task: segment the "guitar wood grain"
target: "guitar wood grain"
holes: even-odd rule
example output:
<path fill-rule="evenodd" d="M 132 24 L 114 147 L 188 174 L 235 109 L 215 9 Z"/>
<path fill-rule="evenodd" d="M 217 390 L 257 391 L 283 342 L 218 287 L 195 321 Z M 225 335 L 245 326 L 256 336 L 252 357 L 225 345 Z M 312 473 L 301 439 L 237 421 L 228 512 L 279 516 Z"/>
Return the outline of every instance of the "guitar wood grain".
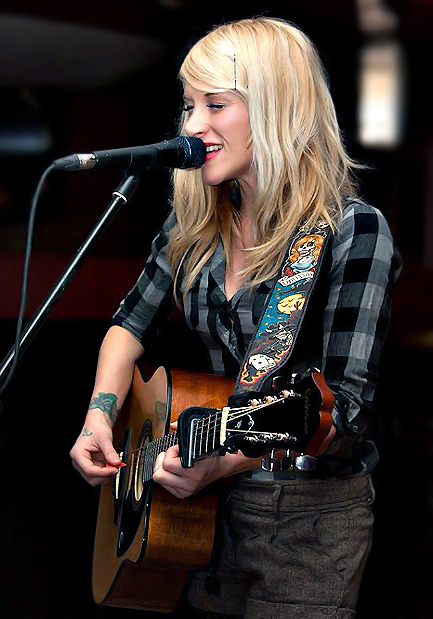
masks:
<path fill-rule="evenodd" d="M 115 505 L 115 480 L 101 486 L 94 550 L 92 583 L 95 602 L 104 605 L 167 612 L 174 609 L 193 570 L 205 568 L 209 561 L 213 542 L 217 497 L 211 487 L 189 498 L 180 500 L 153 482 L 145 483 L 140 497 L 140 485 L 134 480 L 132 467 L 127 466 L 118 473 L 124 475 L 123 495 L 120 499 L 120 507 Z M 115 448 L 119 451 L 124 450 L 124 436 L 129 433 L 129 453 L 139 447 L 143 425 L 150 422 L 152 430 L 149 441 L 166 435 L 170 421 L 175 421 L 183 410 L 190 406 L 219 407 L 225 405 L 233 390 L 233 380 L 180 370 L 168 371 L 160 366 L 147 382 L 140 369 L 136 367 L 131 389 L 113 430 Z M 117 551 L 119 536 L 124 523 L 116 521 L 116 514 L 128 511 L 122 501 L 129 504 L 135 488 L 136 510 L 130 509 L 133 515 L 142 510 L 136 532 L 126 551 L 119 555 Z"/>

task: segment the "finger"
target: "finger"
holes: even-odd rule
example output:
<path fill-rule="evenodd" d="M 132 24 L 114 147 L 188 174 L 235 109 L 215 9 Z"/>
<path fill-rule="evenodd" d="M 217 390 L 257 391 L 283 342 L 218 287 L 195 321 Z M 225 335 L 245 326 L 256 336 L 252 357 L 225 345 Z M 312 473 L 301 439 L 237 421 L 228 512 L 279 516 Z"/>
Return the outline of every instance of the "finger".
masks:
<path fill-rule="evenodd" d="M 157 456 L 154 467 L 154 471 L 158 470 L 163 466 L 163 462 L 165 458 L 165 452 L 162 452 Z"/>
<path fill-rule="evenodd" d="M 177 450 L 173 450 L 173 448 L 169 448 L 167 451 L 159 454 L 155 462 L 153 475 L 153 479 L 165 487 L 172 486 L 178 486 L 185 474 L 185 469 L 180 465 L 180 461 L 177 455 Z"/>
<path fill-rule="evenodd" d="M 162 460 L 161 465 L 164 470 L 172 473 L 176 475 L 184 475 L 187 471 L 191 472 L 192 469 L 186 469 L 182 466 L 179 454 L 179 449 L 178 445 L 170 447 L 164 454 L 164 458 Z"/>
<path fill-rule="evenodd" d="M 81 466 L 74 460 L 72 462 L 73 467 L 83 478 L 86 482 L 93 486 L 95 486 L 104 481 L 106 481 L 107 478 L 96 475 L 93 473 L 89 474 L 85 472 Z"/>
<path fill-rule="evenodd" d="M 116 474 L 119 468 L 120 460 L 115 466 L 107 463 L 104 455 L 99 452 L 94 452 L 83 449 L 83 450 L 75 454 L 73 459 L 73 463 L 76 469 L 85 477 L 87 481 L 96 477 L 105 478 Z"/>
<path fill-rule="evenodd" d="M 177 445 L 174 446 L 169 448 L 168 447 L 167 451 L 162 452 L 157 456 L 154 467 L 154 471 L 158 469 L 162 468 L 166 470 L 172 469 L 173 467 L 177 470 L 179 468 L 176 464 L 176 460 L 180 462 L 179 457 L 179 450 Z"/>
<path fill-rule="evenodd" d="M 99 469 L 97 474 L 93 472 L 89 474 L 87 474 L 83 471 L 77 468 L 78 471 L 82 476 L 90 485 L 95 486 L 101 484 L 106 483 L 112 479 L 117 473 L 119 469 L 110 468 L 110 470 L 106 469 Z"/>
<path fill-rule="evenodd" d="M 107 464 L 118 467 L 121 460 L 119 455 L 114 448 L 113 443 L 109 440 L 104 441 L 100 440 L 100 447 L 101 451 L 105 458 Z"/>
<path fill-rule="evenodd" d="M 167 460 L 167 462 L 171 462 L 177 460 L 178 460 L 180 464 L 180 454 L 179 447 L 177 444 L 173 446 L 168 448 L 165 453 L 165 460 Z"/>
<path fill-rule="evenodd" d="M 178 498 L 184 498 L 191 495 L 194 491 L 191 487 L 191 480 L 169 472 L 165 470 L 161 467 L 160 469 L 154 471 L 153 480 Z"/>

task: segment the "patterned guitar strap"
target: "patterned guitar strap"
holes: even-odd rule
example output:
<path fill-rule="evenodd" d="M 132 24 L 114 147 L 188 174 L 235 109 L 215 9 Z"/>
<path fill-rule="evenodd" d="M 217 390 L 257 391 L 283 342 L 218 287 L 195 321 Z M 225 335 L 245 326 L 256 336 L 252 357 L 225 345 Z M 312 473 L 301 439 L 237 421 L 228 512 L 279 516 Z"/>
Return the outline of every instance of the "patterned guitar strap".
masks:
<path fill-rule="evenodd" d="M 240 394 L 250 390 L 260 391 L 267 379 L 272 375 L 276 375 L 289 361 L 317 280 L 331 233 L 328 224 L 323 222 L 309 229 L 303 224 L 290 239 L 289 248 L 280 274 L 276 280 L 273 289 L 270 293 L 255 334 L 251 340 L 236 381 L 234 394 Z"/>
<path fill-rule="evenodd" d="M 242 394 L 250 390 L 260 391 L 267 379 L 275 374 L 287 364 L 295 344 L 306 310 L 317 280 L 331 233 L 328 224 L 321 223 L 309 230 L 304 224 L 292 235 L 282 269 L 269 296 L 254 336 L 251 340 L 235 384 L 234 395 Z M 205 577 L 205 590 L 212 595 L 219 595 L 219 580 L 216 573 L 219 565 L 222 546 L 222 524 L 227 494 L 222 494 L 218 503 L 217 516 L 217 523 L 211 560 Z"/>

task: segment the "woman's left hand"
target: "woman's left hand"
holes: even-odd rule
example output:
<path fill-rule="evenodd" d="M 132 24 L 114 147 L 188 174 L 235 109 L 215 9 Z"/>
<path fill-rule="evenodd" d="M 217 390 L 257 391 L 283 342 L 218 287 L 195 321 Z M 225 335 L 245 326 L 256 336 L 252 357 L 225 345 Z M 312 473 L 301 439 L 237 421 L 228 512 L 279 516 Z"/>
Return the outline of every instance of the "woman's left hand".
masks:
<path fill-rule="evenodd" d="M 219 478 L 221 474 L 219 463 L 220 457 L 207 457 L 194 463 L 194 467 L 186 469 L 182 467 L 179 455 L 179 447 L 176 445 L 171 447 L 165 452 L 159 454 L 156 461 L 153 476 L 153 480 L 161 485 L 178 498 L 182 499 L 188 497 Z"/>

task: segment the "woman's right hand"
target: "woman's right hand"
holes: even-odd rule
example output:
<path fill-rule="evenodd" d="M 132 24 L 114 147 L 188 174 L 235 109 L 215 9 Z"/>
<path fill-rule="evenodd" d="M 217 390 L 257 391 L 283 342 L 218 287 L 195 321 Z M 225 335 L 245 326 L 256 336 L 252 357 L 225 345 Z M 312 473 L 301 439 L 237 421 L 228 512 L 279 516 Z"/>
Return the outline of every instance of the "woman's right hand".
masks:
<path fill-rule="evenodd" d="M 74 467 L 90 485 L 95 486 L 105 481 L 117 473 L 121 464 L 121 460 L 113 445 L 113 438 L 111 426 L 104 419 L 99 411 L 89 411 L 85 424 L 70 453 Z"/>
<path fill-rule="evenodd" d="M 121 461 L 113 446 L 113 440 L 112 427 L 116 419 L 117 415 L 130 387 L 133 374 L 135 361 L 143 354 L 144 350 L 140 343 L 124 328 L 117 326 L 112 326 L 107 333 L 101 346 L 93 394 L 82 432 L 76 441 L 70 453 L 74 467 L 88 483 L 94 486 L 99 484 L 116 474 L 121 465 Z"/>

